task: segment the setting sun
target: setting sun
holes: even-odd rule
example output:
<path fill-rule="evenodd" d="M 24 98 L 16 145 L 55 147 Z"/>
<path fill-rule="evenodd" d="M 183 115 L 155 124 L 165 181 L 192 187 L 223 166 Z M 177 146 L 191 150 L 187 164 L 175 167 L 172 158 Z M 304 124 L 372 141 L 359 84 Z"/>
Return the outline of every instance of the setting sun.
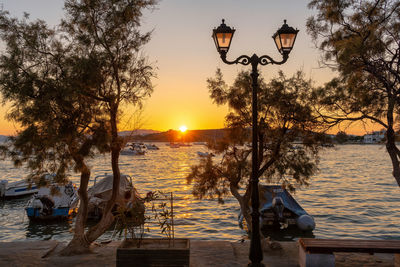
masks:
<path fill-rule="evenodd" d="M 183 125 L 178 129 L 183 133 L 187 131 L 187 127 L 184 125 Z"/>

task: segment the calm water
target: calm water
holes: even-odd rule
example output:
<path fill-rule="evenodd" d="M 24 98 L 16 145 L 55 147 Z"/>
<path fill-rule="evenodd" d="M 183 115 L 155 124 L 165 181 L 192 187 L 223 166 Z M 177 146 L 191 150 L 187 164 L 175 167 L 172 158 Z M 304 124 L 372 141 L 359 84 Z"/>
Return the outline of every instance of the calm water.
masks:
<path fill-rule="evenodd" d="M 319 173 L 313 179 L 310 187 L 298 191 L 294 196 L 307 212 L 314 216 L 317 225 L 312 235 L 319 238 L 400 239 L 400 190 L 391 174 L 391 165 L 384 147 L 376 145 L 345 145 L 323 152 Z M 132 176 L 134 184 L 141 194 L 155 190 L 172 191 L 175 197 L 183 199 L 175 202 L 174 207 L 176 218 L 175 236 L 198 239 L 227 240 L 235 241 L 241 239 L 245 233 L 237 224 L 238 205 L 235 199 L 229 198 L 223 205 L 211 200 L 195 200 L 191 194 L 191 185 L 187 185 L 185 177 L 190 171 L 190 166 L 199 161 L 196 151 L 205 151 L 203 146 L 195 146 L 176 149 L 160 144 L 160 151 L 150 151 L 144 156 L 120 156 L 121 172 Z M 48 239 L 67 240 L 71 238 L 73 221 L 62 223 L 44 224 L 30 223 L 23 210 L 29 197 L 24 199 L 0 202 L 0 241 L 11 241 L 31 239 Z M 0 179 L 6 179 L 10 181 L 18 180 L 26 174 L 23 169 L 15 169 L 9 161 L 1 161 L 0 166 Z M 110 172 L 108 157 L 99 156 L 91 161 L 93 176 Z M 287 238 L 298 237 L 297 233 L 284 232 L 279 234 L 279 238 Z M 103 240 L 112 238 L 113 229 L 102 236 Z M 158 231 L 155 225 L 149 234 L 156 237 Z M 78 184 L 78 176 L 74 175 L 71 179 Z"/>

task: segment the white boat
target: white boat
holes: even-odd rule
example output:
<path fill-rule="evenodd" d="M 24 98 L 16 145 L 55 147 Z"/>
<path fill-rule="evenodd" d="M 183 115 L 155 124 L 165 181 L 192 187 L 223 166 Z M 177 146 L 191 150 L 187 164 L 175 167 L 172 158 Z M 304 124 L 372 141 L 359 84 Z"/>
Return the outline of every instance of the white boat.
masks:
<path fill-rule="evenodd" d="M 76 186 L 70 181 L 67 185 L 60 185 L 54 183 L 44 187 L 40 187 L 38 193 L 33 196 L 29 201 L 25 209 L 27 213 L 28 218 L 32 220 L 43 220 L 66 219 L 70 217 L 77 210 L 78 200 L 79 200 Z"/>
<path fill-rule="evenodd" d="M 155 144 L 145 144 L 146 148 L 149 150 L 159 150 L 159 146 L 158 148 Z"/>
<path fill-rule="evenodd" d="M 29 183 L 24 179 L 22 180 L 9 183 L 7 180 L 1 180 L 0 183 L 0 198 L 4 198 L 6 199 L 13 198 L 22 197 L 36 193 L 39 191 L 39 187 L 34 183 Z M 43 177 L 46 181 L 52 181 L 54 175 L 49 174 L 45 174 Z"/>
<path fill-rule="evenodd" d="M 189 147 L 193 145 L 190 143 L 180 142 L 179 145 L 181 147 Z"/>
<path fill-rule="evenodd" d="M 193 142 L 194 145 L 202 145 L 206 146 L 208 144 L 205 142 Z"/>
<path fill-rule="evenodd" d="M 147 147 L 144 143 L 140 142 L 136 142 L 131 145 L 134 147 L 136 147 L 142 150 L 146 151 Z"/>
<path fill-rule="evenodd" d="M 95 220 L 99 220 L 102 215 L 107 202 L 110 198 L 112 194 L 113 182 L 113 175 L 108 175 L 100 175 L 95 177 L 93 186 L 89 188 L 88 193 L 89 204 L 88 205 L 88 219 Z M 138 192 L 133 186 L 132 179 L 129 175 L 125 175 L 121 174 L 119 188 L 119 196 L 116 202 L 116 206 L 113 208 L 114 212 L 117 208 L 117 206 L 122 204 L 129 205 L 134 202 L 140 201 L 140 197 Z"/>
<path fill-rule="evenodd" d="M 198 156 L 201 157 L 214 157 L 215 155 L 213 153 L 205 152 L 197 151 Z"/>
<path fill-rule="evenodd" d="M 18 181 L 9 183 L 8 182 L 7 180 L 1 180 L 0 183 L 0 198 L 10 198 L 21 197 L 33 194 L 38 192 L 38 188 L 36 184 L 31 184 L 23 180 Z"/>
<path fill-rule="evenodd" d="M 146 151 L 146 147 L 139 144 L 134 143 L 132 144 L 128 144 L 120 151 L 120 155 L 145 155 Z"/>

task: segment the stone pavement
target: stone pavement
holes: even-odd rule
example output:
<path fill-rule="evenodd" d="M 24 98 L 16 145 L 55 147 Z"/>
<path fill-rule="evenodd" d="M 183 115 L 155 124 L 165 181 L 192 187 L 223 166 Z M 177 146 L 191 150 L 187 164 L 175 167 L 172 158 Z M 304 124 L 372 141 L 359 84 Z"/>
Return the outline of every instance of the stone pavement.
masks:
<path fill-rule="evenodd" d="M 0 267 L 4 266 L 41 267 L 41 266 L 62 267 L 83 266 L 87 267 L 110 266 L 115 266 L 116 250 L 120 243 L 116 241 L 108 244 L 94 244 L 92 248 L 93 253 L 89 254 L 68 257 L 58 256 L 58 253 L 67 243 L 51 240 L 48 241 L 0 242 Z M 230 267 L 247 266 L 248 263 L 249 241 L 241 242 L 215 241 L 207 241 L 191 240 L 190 267 Z M 298 256 L 298 248 L 296 242 L 280 242 L 282 249 L 278 250 L 265 249 L 263 263 L 267 266 L 286 267 L 297 266 Z M 335 256 L 337 267 L 343 266 L 345 267 L 356 266 L 393 266 L 393 255 L 384 254 L 380 255 L 371 255 L 351 253 L 342 253 Z"/>

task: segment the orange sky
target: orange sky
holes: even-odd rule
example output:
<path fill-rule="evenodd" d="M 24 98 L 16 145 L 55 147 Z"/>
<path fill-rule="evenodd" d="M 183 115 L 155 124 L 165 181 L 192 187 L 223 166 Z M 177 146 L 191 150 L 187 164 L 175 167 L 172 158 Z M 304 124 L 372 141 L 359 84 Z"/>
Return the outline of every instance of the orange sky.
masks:
<path fill-rule="evenodd" d="M 221 62 L 211 36 L 212 29 L 221 23 L 221 19 L 225 17 L 227 25 L 235 27 L 236 32 L 227 58 L 233 59 L 243 54 L 250 55 L 254 53 L 260 55 L 267 54 L 278 60 L 280 56 L 271 37 L 287 18 L 289 26 L 297 27 L 300 31 L 294 48 L 287 63 L 281 66 L 264 66 L 260 68 L 261 74 L 267 79 L 275 76 L 281 68 L 288 76 L 300 69 L 315 80 L 317 84 L 322 84 L 334 76 L 329 69 L 319 69 L 319 55 L 306 32 L 305 23 L 311 12 L 307 7 L 308 0 L 256 0 L 248 1 L 226 0 L 206 0 L 198 1 L 176 0 L 162 0 L 155 11 L 145 13 L 143 20 L 143 30 L 154 30 L 152 40 L 146 45 L 144 53 L 157 69 L 157 77 L 154 81 L 155 89 L 151 98 L 146 101 L 141 118 L 140 128 L 159 130 L 177 129 L 184 124 L 190 129 L 205 129 L 222 128 L 224 124 L 224 117 L 227 112 L 227 107 L 218 107 L 212 103 L 208 95 L 206 79 L 213 76 L 217 67 L 221 69 L 228 83 L 232 82 L 236 74 L 242 69 L 247 67 L 225 64 Z M 56 25 L 63 14 L 63 0 L 3 0 L 4 10 L 9 10 L 12 15 L 21 17 L 23 11 L 30 13 L 32 18 L 40 18 L 52 25 Z M 4 120 L 4 116 L 0 117 L 0 134 L 15 134 L 15 125 Z M 127 123 L 127 118 L 132 118 L 133 108 L 126 108 L 121 130 L 126 130 L 135 126 L 136 118 Z M 362 135 L 366 132 L 360 127 L 354 127 L 345 131 Z M 3 116 L 6 112 L 6 107 L 1 107 L 0 112 Z"/>

